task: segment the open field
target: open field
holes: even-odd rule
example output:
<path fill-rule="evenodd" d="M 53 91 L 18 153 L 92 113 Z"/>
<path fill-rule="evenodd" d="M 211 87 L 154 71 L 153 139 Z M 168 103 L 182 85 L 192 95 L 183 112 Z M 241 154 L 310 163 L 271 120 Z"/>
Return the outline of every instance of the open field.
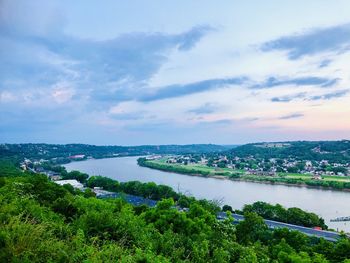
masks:
<path fill-rule="evenodd" d="M 165 165 L 170 168 L 180 168 L 187 171 L 191 172 L 195 171 L 207 173 L 210 175 L 224 175 L 235 174 L 239 174 L 243 175 L 245 171 L 241 170 L 228 168 L 226 168 L 208 167 L 208 166 L 201 164 L 191 164 L 187 165 L 172 163 L 166 163 L 166 158 L 162 158 L 157 160 L 147 161 L 150 163 Z"/>
<path fill-rule="evenodd" d="M 312 180 L 312 176 L 311 175 L 301 174 L 294 174 L 296 173 L 290 174 L 284 174 L 282 173 L 278 175 L 285 177 L 285 178 L 294 179 L 308 180 Z M 322 178 L 323 181 L 329 181 L 346 182 L 350 182 L 350 177 L 340 176 L 333 176 L 323 175 Z"/>

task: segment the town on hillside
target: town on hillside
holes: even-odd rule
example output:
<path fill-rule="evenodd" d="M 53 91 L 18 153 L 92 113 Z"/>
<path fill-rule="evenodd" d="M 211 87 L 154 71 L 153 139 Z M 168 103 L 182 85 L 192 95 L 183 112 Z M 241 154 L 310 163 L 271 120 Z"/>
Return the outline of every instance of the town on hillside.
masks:
<path fill-rule="evenodd" d="M 166 163 L 172 164 L 193 165 L 203 165 L 216 168 L 226 168 L 242 170 L 247 174 L 267 176 L 274 176 L 280 173 L 296 173 L 308 175 L 313 175 L 315 179 L 321 179 L 321 175 L 334 176 L 346 176 L 350 175 L 350 162 L 342 163 L 331 162 L 328 160 L 297 160 L 294 158 L 271 158 L 267 159 L 261 158 L 257 158 L 253 156 L 242 157 L 218 154 L 219 155 L 208 155 L 204 154 L 200 155 L 193 155 L 166 156 L 151 156 L 147 158 L 150 159 L 157 160 L 166 158 Z"/>

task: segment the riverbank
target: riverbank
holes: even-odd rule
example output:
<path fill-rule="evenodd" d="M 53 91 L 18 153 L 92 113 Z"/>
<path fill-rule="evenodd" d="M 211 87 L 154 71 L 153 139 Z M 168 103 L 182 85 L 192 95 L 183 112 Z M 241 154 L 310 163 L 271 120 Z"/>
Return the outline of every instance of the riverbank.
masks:
<path fill-rule="evenodd" d="M 208 178 L 208 177 L 212 178 L 235 181 L 240 181 L 274 185 L 281 185 L 301 187 L 307 187 L 307 188 L 337 191 L 350 192 L 350 181 L 342 181 L 336 180 L 332 181 L 328 177 L 326 181 L 320 180 L 313 180 L 306 176 L 301 176 L 298 178 L 289 178 L 287 173 L 286 176 L 262 176 L 248 175 L 240 170 L 220 169 L 210 167 L 190 166 L 175 164 L 168 164 L 158 160 L 147 160 L 143 158 L 138 158 L 138 165 L 149 168 L 168 172 Z"/>

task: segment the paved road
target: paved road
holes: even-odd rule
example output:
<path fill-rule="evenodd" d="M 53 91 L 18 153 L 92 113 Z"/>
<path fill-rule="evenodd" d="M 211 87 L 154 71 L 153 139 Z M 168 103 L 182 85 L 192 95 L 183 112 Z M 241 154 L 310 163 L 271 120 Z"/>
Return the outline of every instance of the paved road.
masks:
<path fill-rule="evenodd" d="M 132 195 L 121 193 L 116 193 L 103 190 L 94 190 L 94 191 L 96 194 L 97 198 L 102 198 L 100 199 L 109 198 L 122 198 L 127 202 L 135 206 L 144 205 L 142 204 L 152 207 L 156 206 L 157 202 L 157 201 L 149 199 L 144 198 L 139 196 Z"/>
<path fill-rule="evenodd" d="M 323 238 L 329 241 L 335 241 L 339 239 L 341 235 L 337 232 L 326 231 L 322 230 L 318 230 L 311 228 L 295 225 L 279 222 L 271 220 L 266 220 L 267 219 L 264 220 L 267 226 L 272 229 L 279 228 L 287 228 L 291 230 L 299 231 L 309 236 L 314 236 L 319 238 Z M 237 224 L 240 221 L 244 220 L 244 216 L 242 215 L 236 214 L 232 214 L 232 216 L 235 220 Z M 217 218 L 220 220 L 227 218 L 226 213 L 224 212 L 219 212 Z"/>
<path fill-rule="evenodd" d="M 317 230 L 310 228 L 289 224 L 270 220 L 264 220 L 266 224 L 270 229 L 281 228 L 287 228 L 291 230 L 299 231 L 309 236 L 314 236 L 319 238 L 323 238 L 329 241 L 335 241 L 340 238 L 340 234 L 336 232 L 325 231 L 321 230 Z M 136 206 L 144 204 L 153 207 L 158 203 L 156 201 L 144 198 L 137 196 L 126 194 L 114 193 L 102 190 L 94 190 L 98 198 L 120 198 L 120 197 L 124 198 L 127 202 L 132 204 Z M 244 216 L 237 214 L 231 214 L 234 219 L 234 223 L 238 223 L 240 221 L 244 220 Z M 222 220 L 227 218 L 226 212 L 219 212 L 217 215 L 217 219 Z"/>

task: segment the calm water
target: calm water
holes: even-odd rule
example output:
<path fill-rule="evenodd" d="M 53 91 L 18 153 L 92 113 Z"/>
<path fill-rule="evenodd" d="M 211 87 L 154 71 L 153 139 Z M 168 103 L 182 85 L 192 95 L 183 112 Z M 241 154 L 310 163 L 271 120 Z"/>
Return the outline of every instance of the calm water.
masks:
<path fill-rule="evenodd" d="M 329 219 L 342 216 L 350 216 L 350 192 L 345 192 L 325 190 L 313 189 L 302 187 L 263 184 L 247 182 L 240 182 L 211 178 L 207 178 L 184 175 L 160 171 L 138 166 L 136 161 L 138 157 L 124 157 L 120 158 L 100 159 L 96 160 L 92 159 L 87 161 L 75 162 L 65 165 L 68 171 L 77 170 L 93 175 L 100 175 L 108 177 L 124 182 L 124 181 L 137 180 L 143 182 L 153 182 L 170 186 L 177 190 L 197 198 L 214 199 L 223 200 L 223 203 L 230 205 L 235 209 L 241 209 L 244 204 L 249 204 L 258 201 L 264 201 L 273 204 L 278 203 L 286 207 L 297 207 L 317 214 L 323 217 L 329 227 L 350 232 L 350 222 L 345 222 L 331 223 Z"/>

